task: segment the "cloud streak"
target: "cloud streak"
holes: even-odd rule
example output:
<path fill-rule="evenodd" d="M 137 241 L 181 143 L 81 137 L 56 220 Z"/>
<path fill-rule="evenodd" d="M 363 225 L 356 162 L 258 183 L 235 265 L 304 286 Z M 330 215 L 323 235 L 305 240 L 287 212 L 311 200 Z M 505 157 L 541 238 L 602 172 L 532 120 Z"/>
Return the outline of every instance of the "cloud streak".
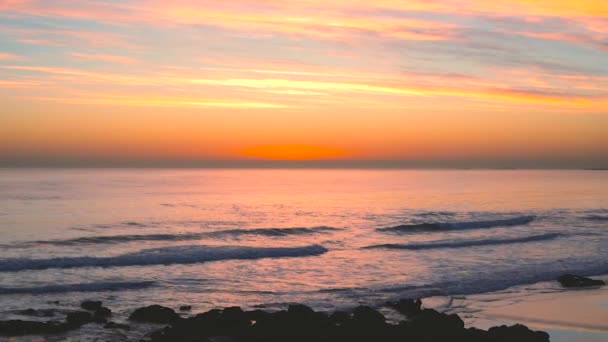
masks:
<path fill-rule="evenodd" d="M 0 129 L 0 136 L 11 134 L 13 152 L 52 140 L 52 133 L 41 133 L 31 122 L 79 129 L 77 114 L 86 108 L 92 122 L 127 136 L 139 125 L 154 127 L 141 144 L 149 143 L 168 127 L 209 129 L 193 150 L 236 151 L 252 145 L 321 146 L 344 142 L 343 150 L 356 151 L 363 157 L 423 154 L 446 149 L 458 156 L 488 155 L 492 152 L 512 156 L 531 150 L 548 151 L 560 146 L 557 137 L 568 136 L 567 153 L 594 156 L 608 152 L 608 139 L 596 131 L 606 125 L 608 110 L 608 4 L 604 0 L 561 1 L 557 0 L 467 0 L 410 1 L 306 0 L 296 2 L 240 0 L 221 2 L 208 0 L 142 1 L 0 0 L 0 89 L 6 115 L 0 118 L 0 127 L 21 127 L 21 131 Z M 19 137 L 38 137 L 36 142 L 20 142 Z M 66 134 L 58 127 L 55 138 L 59 141 Z M 541 133 L 530 133 L 530 127 L 542 127 Z M 105 126 L 104 119 L 113 115 L 117 117 Z M 139 115 L 139 120 L 129 121 L 130 115 Z M 103 142 L 105 132 L 95 132 Z M 181 138 L 180 132 L 171 135 L 175 139 Z"/>

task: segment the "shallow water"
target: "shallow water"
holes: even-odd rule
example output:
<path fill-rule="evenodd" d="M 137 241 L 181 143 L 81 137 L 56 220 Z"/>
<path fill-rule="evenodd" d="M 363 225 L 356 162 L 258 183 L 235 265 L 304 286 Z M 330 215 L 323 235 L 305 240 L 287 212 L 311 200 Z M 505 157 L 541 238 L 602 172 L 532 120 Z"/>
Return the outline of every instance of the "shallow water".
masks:
<path fill-rule="evenodd" d="M 192 304 L 195 311 L 230 306 L 277 308 L 289 302 L 302 302 L 323 310 L 360 303 L 379 304 L 390 298 L 468 294 L 500 290 L 511 286 L 550 280 L 565 272 L 587 275 L 608 274 L 608 171 L 446 170 L 237 170 L 71 169 L 1 169 L 0 176 L 0 298 L 3 304 L 2 316 L 12 316 L 15 310 L 39 306 L 54 300 L 75 303 L 84 298 L 102 299 L 117 312 L 152 303 L 169 305 Z"/>

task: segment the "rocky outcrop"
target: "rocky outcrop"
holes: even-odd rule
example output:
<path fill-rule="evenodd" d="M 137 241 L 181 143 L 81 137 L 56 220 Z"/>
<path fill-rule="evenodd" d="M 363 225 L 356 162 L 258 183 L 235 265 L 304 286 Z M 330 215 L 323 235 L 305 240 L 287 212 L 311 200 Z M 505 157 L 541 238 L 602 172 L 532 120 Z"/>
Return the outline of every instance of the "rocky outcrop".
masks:
<path fill-rule="evenodd" d="M 580 276 L 568 274 L 565 275 L 561 276 L 557 279 L 561 284 L 563 286 L 568 288 L 587 287 L 601 286 L 606 285 L 604 281 L 600 280 L 596 280 Z"/>
<path fill-rule="evenodd" d="M 465 328 L 464 323 L 459 316 L 444 314 L 432 309 L 423 309 L 418 305 L 419 301 L 404 300 L 393 304 L 401 303 L 397 307 L 408 316 L 408 320 L 395 324 L 388 323 L 383 315 L 375 309 L 361 305 L 350 313 L 337 312 L 330 315 L 316 311 L 304 305 L 292 305 L 286 310 L 271 313 L 258 310 L 247 312 L 235 307 L 222 310 L 212 310 L 189 318 L 176 320 L 170 325 L 151 334 L 150 341 L 155 342 L 182 341 L 207 341 L 216 340 L 220 337 L 237 342 L 311 342 L 344 342 L 371 341 L 394 342 L 412 341 L 429 342 L 455 341 L 470 342 L 549 342 L 549 337 L 546 333 L 533 331 L 522 325 L 496 327 L 487 331 L 471 328 Z"/>
<path fill-rule="evenodd" d="M 170 323 L 180 318 L 180 317 L 173 309 L 165 307 L 158 305 L 153 305 L 149 306 L 136 309 L 129 317 L 130 320 L 151 323 Z"/>

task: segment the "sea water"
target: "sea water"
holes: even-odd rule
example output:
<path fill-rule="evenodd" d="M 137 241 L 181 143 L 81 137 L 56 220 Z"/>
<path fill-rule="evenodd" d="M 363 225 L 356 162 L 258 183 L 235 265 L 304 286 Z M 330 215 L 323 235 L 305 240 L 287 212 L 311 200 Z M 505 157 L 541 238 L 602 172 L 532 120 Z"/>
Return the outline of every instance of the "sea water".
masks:
<path fill-rule="evenodd" d="M 247 169 L 0 169 L 0 319 L 16 318 L 18 310 L 62 305 L 69 309 L 85 299 L 100 299 L 120 317 L 134 308 L 156 303 L 176 308 L 187 303 L 196 311 L 239 305 L 245 308 L 279 309 L 296 301 L 324 311 L 364 304 L 378 306 L 390 299 L 464 295 L 502 290 L 512 286 L 550 281 L 565 273 L 588 275 L 608 275 L 608 170 L 387 170 Z"/>

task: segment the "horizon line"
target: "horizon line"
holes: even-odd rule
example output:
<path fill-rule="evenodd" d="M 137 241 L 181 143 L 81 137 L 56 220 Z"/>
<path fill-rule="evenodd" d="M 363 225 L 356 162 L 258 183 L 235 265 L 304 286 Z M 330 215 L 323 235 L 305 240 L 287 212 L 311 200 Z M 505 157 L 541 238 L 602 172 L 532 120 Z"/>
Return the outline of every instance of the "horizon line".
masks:
<path fill-rule="evenodd" d="M 474 159 L 425 161 L 421 160 L 161 160 L 126 160 L 122 159 L 114 160 L 109 159 L 89 160 L 65 160 L 58 159 L 36 160 L 0 160 L 0 168 L 101 168 L 118 168 L 197 169 L 456 169 L 460 170 L 473 169 L 494 169 L 498 170 L 523 169 L 608 170 L 608 163 L 599 161 L 577 160 L 503 160 Z"/>

